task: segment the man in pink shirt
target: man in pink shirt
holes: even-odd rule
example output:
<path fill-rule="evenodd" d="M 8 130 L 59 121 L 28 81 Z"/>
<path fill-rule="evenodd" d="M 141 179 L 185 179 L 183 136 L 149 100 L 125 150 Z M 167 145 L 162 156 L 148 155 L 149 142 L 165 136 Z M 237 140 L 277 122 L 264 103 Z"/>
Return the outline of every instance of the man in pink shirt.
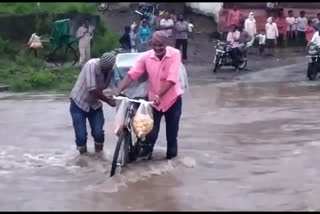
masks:
<path fill-rule="evenodd" d="M 242 16 L 241 12 L 235 7 L 237 6 L 234 6 L 232 11 L 231 9 L 228 14 L 226 22 L 227 24 L 227 28 L 229 28 L 233 25 L 236 25 L 238 28 L 240 25 L 240 23 Z"/>
<path fill-rule="evenodd" d="M 167 148 L 167 160 L 177 156 L 177 150 L 178 152 L 177 140 L 182 104 L 182 100 L 181 96 L 183 92 L 180 85 L 179 78 L 179 70 L 181 63 L 180 51 L 169 46 L 167 46 L 168 38 L 167 34 L 162 31 L 158 31 L 153 34 L 151 41 L 152 50 L 145 52 L 128 73 L 128 74 L 113 94 L 118 95 L 130 85 L 133 81 L 138 79 L 144 72 L 148 73 L 149 80 L 148 93 L 148 99 L 155 102 L 153 110 L 154 127 L 150 134 L 145 138 L 152 146 L 151 150 L 145 150 L 143 156 L 150 158 L 153 150 L 153 147 L 157 139 L 160 128 L 160 124 L 162 116 L 165 116 L 166 124 Z"/>

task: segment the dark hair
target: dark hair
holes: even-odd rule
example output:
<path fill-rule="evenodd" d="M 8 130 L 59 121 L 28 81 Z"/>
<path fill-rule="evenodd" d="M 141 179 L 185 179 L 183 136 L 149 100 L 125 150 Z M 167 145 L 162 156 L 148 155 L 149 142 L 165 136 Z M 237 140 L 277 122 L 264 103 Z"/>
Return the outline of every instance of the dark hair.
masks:
<path fill-rule="evenodd" d="M 305 11 L 300 11 L 300 15 L 305 14 Z"/>
<path fill-rule="evenodd" d="M 312 20 L 308 20 L 308 24 L 312 24 Z"/>
<path fill-rule="evenodd" d="M 320 16 L 320 13 L 317 13 L 317 16 Z"/>
<path fill-rule="evenodd" d="M 130 32 L 131 28 L 129 26 L 125 26 L 124 28 L 125 32 Z"/>
<path fill-rule="evenodd" d="M 288 13 L 293 13 L 293 10 L 289 10 Z"/>
<path fill-rule="evenodd" d="M 231 27 L 235 27 L 235 30 L 238 30 L 239 29 L 237 25 L 233 24 L 232 23 Z"/>

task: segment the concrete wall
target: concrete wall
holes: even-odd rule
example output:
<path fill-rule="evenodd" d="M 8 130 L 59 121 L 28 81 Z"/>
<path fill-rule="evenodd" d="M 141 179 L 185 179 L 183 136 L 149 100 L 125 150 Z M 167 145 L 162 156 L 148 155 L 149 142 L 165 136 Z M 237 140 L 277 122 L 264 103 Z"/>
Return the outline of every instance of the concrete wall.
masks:
<path fill-rule="evenodd" d="M 203 15 L 212 16 L 217 23 L 219 22 L 219 12 L 221 11 L 223 4 L 222 2 L 206 3 L 197 3 L 193 2 L 195 3 L 186 3 L 186 6 L 189 7 L 194 11 L 192 12 L 198 13 Z"/>

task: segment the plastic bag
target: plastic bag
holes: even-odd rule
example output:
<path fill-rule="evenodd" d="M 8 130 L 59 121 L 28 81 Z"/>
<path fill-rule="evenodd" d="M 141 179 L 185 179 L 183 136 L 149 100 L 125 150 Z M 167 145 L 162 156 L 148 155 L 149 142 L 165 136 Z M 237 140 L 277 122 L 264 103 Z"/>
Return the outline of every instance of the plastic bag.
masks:
<path fill-rule="evenodd" d="M 189 88 L 188 78 L 186 70 L 184 65 L 181 63 L 179 76 L 180 86 L 181 84 L 181 89 L 184 91 Z"/>
<path fill-rule="evenodd" d="M 142 138 L 146 136 L 146 135 L 150 133 L 153 127 L 153 115 L 152 108 L 150 104 L 146 102 L 142 102 L 139 107 L 133 120 L 133 127 L 134 131 L 137 136 L 137 137 Z"/>
<path fill-rule="evenodd" d="M 39 36 L 38 37 L 35 33 L 33 34 L 32 34 L 30 39 L 29 40 L 28 44 L 29 48 L 36 49 L 42 49 L 43 47 L 42 43 Z"/>
<path fill-rule="evenodd" d="M 126 111 L 129 105 L 129 102 L 125 100 L 123 100 L 120 105 L 117 111 L 115 119 L 115 128 L 114 132 L 118 137 L 123 129 L 124 123 L 125 121 Z"/>

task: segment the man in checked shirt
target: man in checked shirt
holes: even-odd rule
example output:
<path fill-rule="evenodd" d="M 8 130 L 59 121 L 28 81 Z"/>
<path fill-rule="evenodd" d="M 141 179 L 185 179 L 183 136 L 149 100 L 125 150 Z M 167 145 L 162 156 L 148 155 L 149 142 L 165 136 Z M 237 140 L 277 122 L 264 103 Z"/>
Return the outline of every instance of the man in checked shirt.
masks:
<path fill-rule="evenodd" d="M 112 53 L 104 53 L 101 58 L 94 58 L 88 61 L 83 67 L 79 75 L 76 83 L 72 90 L 70 97 L 71 104 L 70 109 L 76 140 L 75 140 L 77 148 L 81 154 L 85 154 L 87 151 L 87 137 L 86 120 L 88 119 L 91 129 L 91 133 L 95 142 L 95 152 L 99 152 L 103 150 L 104 138 L 104 132 L 103 128 L 104 124 L 104 118 L 101 100 L 113 107 L 115 106 L 115 101 L 105 96 L 102 92 L 109 85 L 116 56 Z"/>

